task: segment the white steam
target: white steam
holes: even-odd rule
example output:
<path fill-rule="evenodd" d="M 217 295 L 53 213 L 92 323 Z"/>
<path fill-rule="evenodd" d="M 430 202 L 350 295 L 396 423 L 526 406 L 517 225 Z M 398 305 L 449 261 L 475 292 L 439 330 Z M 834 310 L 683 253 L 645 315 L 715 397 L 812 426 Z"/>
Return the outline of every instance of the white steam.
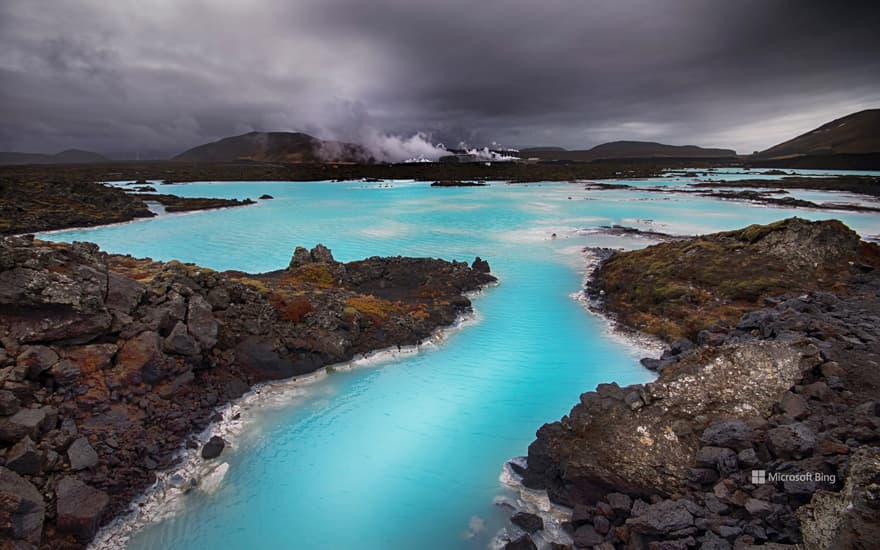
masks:
<path fill-rule="evenodd" d="M 497 151 L 491 150 L 488 146 L 481 149 L 474 148 L 466 149 L 467 154 L 487 161 L 513 161 L 518 160 L 518 157 L 506 154 L 504 151 Z M 508 151 L 513 152 L 513 150 L 509 150 Z"/>
<path fill-rule="evenodd" d="M 427 134 L 420 132 L 408 137 L 384 133 L 371 129 L 364 132 L 359 143 L 378 161 L 383 162 L 432 162 L 449 153 L 442 144 L 433 144 Z"/>
<path fill-rule="evenodd" d="M 356 160 L 388 163 L 403 162 L 436 162 L 440 157 L 450 154 L 442 144 L 433 144 L 428 134 L 419 132 L 407 137 L 399 135 L 384 133 L 372 128 L 361 128 L 354 132 L 347 133 L 345 141 L 326 141 L 322 143 L 318 154 L 326 161 L 332 161 L 353 156 Z"/>

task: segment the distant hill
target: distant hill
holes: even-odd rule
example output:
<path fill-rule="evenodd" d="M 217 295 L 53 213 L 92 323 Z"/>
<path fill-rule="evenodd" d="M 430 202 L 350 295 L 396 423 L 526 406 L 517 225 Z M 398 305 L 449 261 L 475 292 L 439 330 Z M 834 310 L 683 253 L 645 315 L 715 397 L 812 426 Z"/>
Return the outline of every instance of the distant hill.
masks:
<path fill-rule="evenodd" d="M 532 147 L 528 148 L 520 149 L 520 153 L 531 153 L 554 152 L 563 152 L 567 150 L 561 147 L 551 146 L 540 146 L 538 147 Z"/>
<path fill-rule="evenodd" d="M 89 163 L 96 163 L 109 162 L 108 158 L 100 154 L 88 151 L 73 149 L 69 149 L 53 155 L 34 153 L 6 152 L 0 152 L 0 165 L 46 164 L 66 164 Z"/>
<path fill-rule="evenodd" d="M 325 141 L 303 133 L 279 132 L 251 132 L 246 134 L 226 138 L 192 148 L 174 157 L 172 160 L 198 162 L 206 162 L 247 160 L 265 162 L 294 163 L 305 163 L 331 161 L 344 162 L 362 162 L 371 160 L 367 152 L 360 145 L 333 141 Z"/>
<path fill-rule="evenodd" d="M 584 162 L 605 159 L 648 158 L 721 158 L 736 157 L 736 151 L 729 149 L 707 148 L 690 145 L 679 146 L 663 144 L 654 142 L 630 141 L 618 141 L 601 144 L 588 150 L 575 150 L 569 151 L 559 148 L 542 147 L 521 150 L 524 156 L 537 157 L 543 160 L 567 160 Z"/>
<path fill-rule="evenodd" d="M 862 111 L 834 120 L 804 134 L 760 152 L 755 157 L 762 159 L 787 158 L 804 156 L 825 155 L 858 155 L 874 153 L 880 153 L 880 108 Z"/>

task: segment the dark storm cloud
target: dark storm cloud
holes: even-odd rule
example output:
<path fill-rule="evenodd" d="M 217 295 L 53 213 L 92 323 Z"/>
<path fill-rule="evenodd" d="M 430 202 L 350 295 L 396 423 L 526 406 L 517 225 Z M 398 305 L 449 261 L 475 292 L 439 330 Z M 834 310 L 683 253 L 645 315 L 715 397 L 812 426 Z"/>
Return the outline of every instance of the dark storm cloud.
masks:
<path fill-rule="evenodd" d="M 407 0 L 198 1 L 137 2 L 0 0 L 0 149 L 51 151 L 72 147 L 111 151 L 179 150 L 211 139 L 252 130 L 304 130 L 326 137 L 361 139 L 381 131 L 407 136 L 420 131 L 451 144 L 497 142 L 514 146 L 547 144 L 584 148 L 611 139 L 641 139 L 731 147 L 744 151 L 763 148 L 847 112 L 880 105 L 879 8 L 872 4 L 760 0 L 721 1 L 505 0 L 423 2 Z"/>

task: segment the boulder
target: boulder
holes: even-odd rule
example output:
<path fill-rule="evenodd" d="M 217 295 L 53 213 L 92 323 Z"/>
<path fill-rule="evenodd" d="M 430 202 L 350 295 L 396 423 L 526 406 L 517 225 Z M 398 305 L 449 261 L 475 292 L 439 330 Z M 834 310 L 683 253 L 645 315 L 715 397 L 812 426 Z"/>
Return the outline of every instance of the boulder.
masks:
<path fill-rule="evenodd" d="M 698 467 L 688 469 L 688 480 L 697 484 L 704 485 L 713 483 L 719 479 L 719 473 L 713 468 L 703 468 Z"/>
<path fill-rule="evenodd" d="M 209 349 L 216 346 L 219 327 L 218 321 L 214 318 L 211 305 L 200 295 L 194 294 L 189 301 L 187 315 L 187 328 L 189 332 L 201 345 L 203 349 Z"/>
<path fill-rule="evenodd" d="M 681 501 L 664 500 L 649 506 L 638 516 L 627 519 L 626 524 L 633 532 L 646 535 L 663 535 L 689 527 L 694 524 L 694 518 L 685 505 Z"/>
<path fill-rule="evenodd" d="M 575 546 L 582 548 L 589 548 L 602 543 L 604 541 L 604 537 L 598 533 L 593 525 L 588 524 L 580 527 L 575 531 L 572 537 Z"/>
<path fill-rule="evenodd" d="M 61 386 L 67 386 L 73 384 L 79 377 L 81 373 L 81 368 L 70 360 L 65 358 L 57 362 L 49 371 L 55 383 Z"/>
<path fill-rule="evenodd" d="M 298 373 L 292 361 L 279 355 L 270 343 L 256 337 L 251 336 L 244 339 L 235 347 L 236 361 L 241 368 L 258 380 L 272 380 L 288 378 Z"/>
<path fill-rule="evenodd" d="M 753 498 L 749 498 L 745 504 L 745 508 L 749 513 L 751 515 L 755 517 L 762 518 L 772 513 L 773 509 L 771 504 L 763 500 Z"/>
<path fill-rule="evenodd" d="M 120 274 L 110 272 L 108 275 L 108 289 L 106 302 L 106 306 L 112 311 L 130 314 L 140 302 L 146 291 L 146 286 L 135 280 Z"/>
<path fill-rule="evenodd" d="M 801 458 L 811 454 L 816 445 L 816 435 L 810 427 L 803 423 L 795 423 L 777 427 L 772 429 L 767 432 L 767 446 L 773 455 L 780 458 Z"/>
<path fill-rule="evenodd" d="M 0 420 L 0 442 L 14 443 L 26 436 L 27 436 L 37 441 L 43 427 L 47 422 L 47 417 L 46 410 L 41 409 L 21 409 L 13 415 Z"/>
<path fill-rule="evenodd" d="M 20 474 L 36 475 L 42 470 L 44 459 L 43 455 L 29 437 L 25 436 L 8 451 L 6 457 L 6 467 Z"/>
<path fill-rule="evenodd" d="M 20 401 L 13 393 L 7 390 L 0 390 L 0 416 L 8 416 L 13 415 L 20 410 Z"/>
<path fill-rule="evenodd" d="M 786 392 L 781 401 L 780 408 L 785 415 L 798 420 L 806 417 L 809 413 L 809 409 L 806 400 L 799 395 L 791 392 Z"/>
<path fill-rule="evenodd" d="M 218 436 L 212 436 L 208 442 L 202 447 L 201 454 L 202 458 L 208 460 L 216 458 L 221 454 L 225 447 L 225 440 Z"/>
<path fill-rule="evenodd" d="M 156 383 L 168 375 L 163 371 L 166 357 L 160 349 L 161 337 L 156 331 L 145 331 L 130 339 L 123 345 L 116 358 L 116 364 L 128 372 L 139 371 L 144 381 L 150 383 Z"/>
<path fill-rule="evenodd" d="M 621 493 L 610 493 L 605 496 L 605 499 L 614 511 L 619 514 L 628 515 L 632 507 L 633 501 L 629 496 Z"/>
<path fill-rule="evenodd" d="M 680 338 L 675 340 L 670 344 L 669 351 L 670 355 L 679 355 L 690 350 L 694 348 L 694 343 L 690 340 L 686 338 Z"/>
<path fill-rule="evenodd" d="M 181 321 L 177 321 L 174 327 L 164 341 L 163 348 L 165 352 L 188 356 L 197 355 L 200 350 L 199 345 L 187 330 L 187 326 Z"/>
<path fill-rule="evenodd" d="M 68 448 L 67 453 L 72 469 L 76 471 L 94 467 L 98 462 L 98 454 L 90 444 L 87 438 L 81 437 L 73 442 Z"/>
<path fill-rule="evenodd" d="M 740 467 L 745 468 L 754 468 L 760 465 L 762 462 L 758 456 L 754 449 L 746 449 L 739 452 L 737 457 Z"/>
<path fill-rule="evenodd" d="M 69 476 L 60 480 L 56 488 L 57 524 L 59 531 L 70 533 L 83 543 L 90 541 L 94 536 L 101 521 L 103 514 L 109 503 L 109 497 L 105 492 L 94 488 L 84 483 L 75 476 Z"/>
<path fill-rule="evenodd" d="M 537 515 L 525 512 L 518 512 L 511 517 L 511 523 L 521 528 L 528 533 L 534 533 L 544 528 L 544 523 L 542 518 Z"/>
<path fill-rule="evenodd" d="M 471 268 L 476 271 L 483 273 L 490 273 L 491 270 L 488 262 L 477 256 L 472 263 Z"/>
<path fill-rule="evenodd" d="M 7 468 L 0 466 L 0 538 L 13 541 L 20 540 L 37 546 L 40 542 L 45 514 L 45 505 L 42 495 L 32 484 L 14 472 Z"/>
<path fill-rule="evenodd" d="M 825 382 L 819 381 L 805 386 L 801 390 L 803 394 L 820 401 L 829 401 L 833 395 L 833 392 Z"/>
<path fill-rule="evenodd" d="M 86 375 L 106 369 L 110 368 L 113 363 L 113 358 L 118 351 L 118 347 L 113 344 L 94 344 L 68 348 L 63 351 L 64 357 L 70 360 L 80 367 L 81 372 Z"/>
<path fill-rule="evenodd" d="M 726 447 L 738 450 L 742 450 L 751 447 L 754 434 L 752 428 L 747 424 L 741 420 L 732 419 L 715 421 L 706 428 L 701 436 L 701 440 L 704 444 L 717 447 Z"/>
<path fill-rule="evenodd" d="M 591 523 L 594 513 L 594 508 L 586 505 L 578 503 L 574 506 L 570 522 L 576 529 L 579 526 Z"/>
<path fill-rule="evenodd" d="M 33 346 L 25 346 L 16 359 L 16 366 L 27 368 L 27 374 L 30 379 L 36 380 L 41 373 L 48 370 L 58 362 L 59 358 L 58 354 L 50 348 L 40 345 Z"/>
<path fill-rule="evenodd" d="M 229 305 L 231 300 L 229 292 L 224 287 L 216 287 L 211 289 L 207 295 L 207 300 L 214 310 L 219 310 L 226 309 Z"/>
<path fill-rule="evenodd" d="M 714 469 L 724 476 L 737 470 L 738 466 L 738 456 L 733 450 L 723 447 L 703 446 L 697 453 L 695 457 L 697 465 Z"/>
<path fill-rule="evenodd" d="M 504 547 L 505 550 L 537 550 L 537 546 L 529 535 L 530 534 L 524 534 L 516 539 L 508 542 Z"/>

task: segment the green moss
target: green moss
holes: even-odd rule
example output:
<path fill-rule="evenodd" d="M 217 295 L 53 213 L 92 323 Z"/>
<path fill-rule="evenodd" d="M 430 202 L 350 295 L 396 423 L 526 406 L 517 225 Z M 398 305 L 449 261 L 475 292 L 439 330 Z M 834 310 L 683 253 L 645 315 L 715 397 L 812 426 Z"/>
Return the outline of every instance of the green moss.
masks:
<path fill-rule="evenodd" d="M 771 233 L 785 227 L 793 220 L 798 218 L 791 218 L 764 225 L 754 224 L 743 229 L 732 233 L 741 240 L 743 240 L 749 243 L 754 243 Z"/>
<path fill-rule="evenodd" d="M 326 264 L 323 263 L 305 264 L 298 268 L 291 274 L 284 279 L 284 282 L 292 284 L 299 284 L 306 283 L 325 288 L 333 287 L 334 283 L 334 277 L 330 272 Z"/>
<path fill-rule="evenodd" d="M 696 332 L 717 321 L 735 322 L 741 314 L 760 306 L 766 297 L 790 295 L 817 289 L 838 289 L 846 286 L 852 258 L 845 257 L 843 252 L 811 267 L 798 266 L 782 260 L 762 245 L 755 244 L 774 232 L 792 231 L 792 239 L 800 236 L 802 224 L 821 224 L 827 235 L 851 231 L 839 222 L 812 222 L 792 218 L 765 225 L 752 225 L 740 230 L 714 234 L 683 241 L 662 243 L 640 250 L 618 253 L 603 264 L 596 276 L 598 286 L 606 292 L 607 307 L 625 323 L 635 328 L 666 338 L 684 335 L 694 337 Z M 872 263 L 871 255 L 863 250 L 857 261 Z M 803 246 L 812 246 L 808 240 Z"/>

